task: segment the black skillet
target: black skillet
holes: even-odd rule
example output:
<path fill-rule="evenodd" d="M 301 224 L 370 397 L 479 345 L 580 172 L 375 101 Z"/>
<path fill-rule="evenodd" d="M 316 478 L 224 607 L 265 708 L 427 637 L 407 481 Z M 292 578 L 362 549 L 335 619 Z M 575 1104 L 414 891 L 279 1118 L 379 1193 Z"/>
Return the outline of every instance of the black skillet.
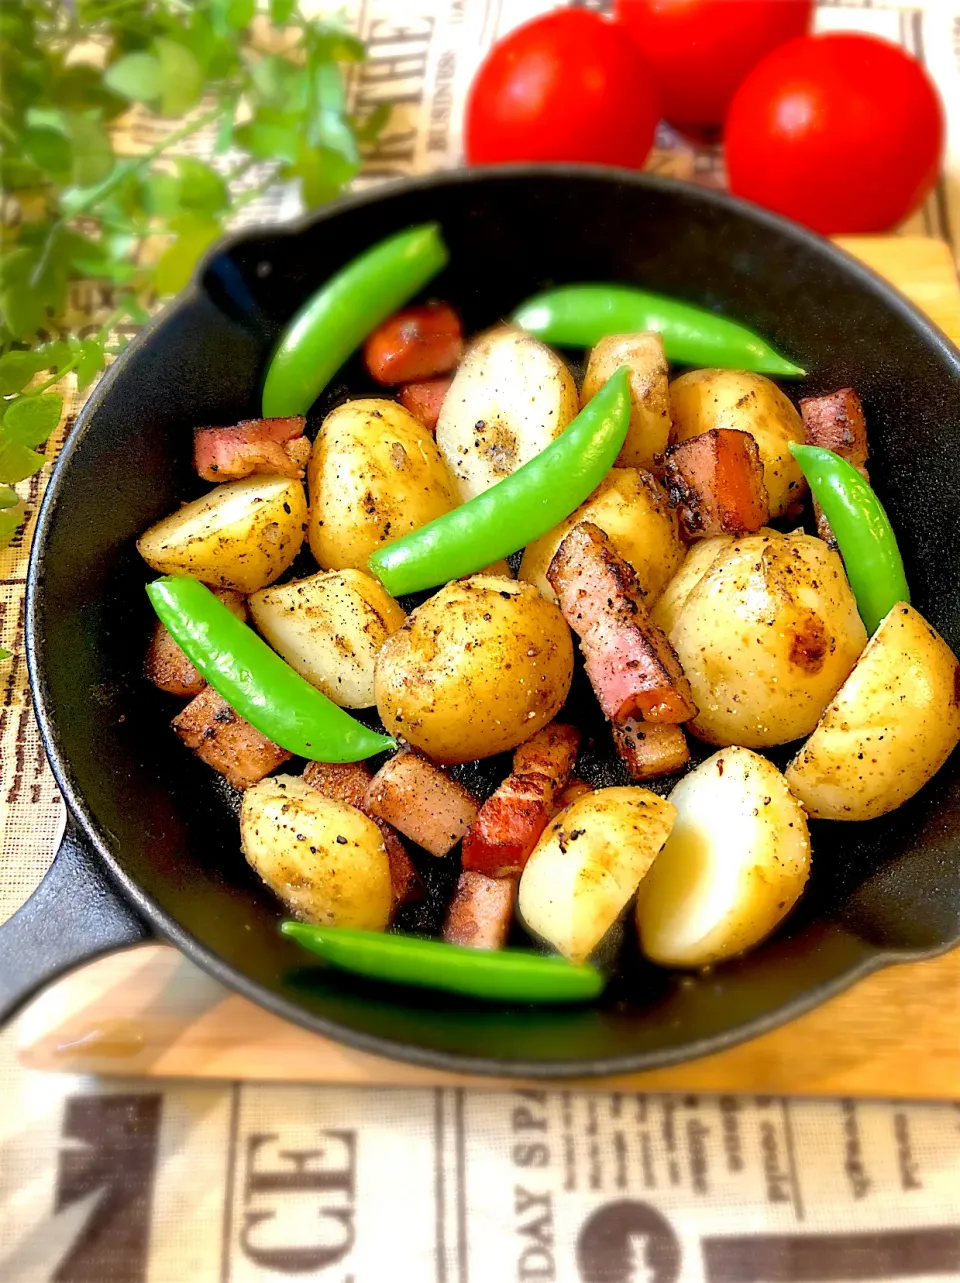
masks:
<path fill-rule="evenodd" d="M 960 940 L 960 774 L 956 757 L 918 797 L 893 815 L 865 825 L 814 824 L 814 873 L 801 907 L 781 932 L 751 955 L 703 977 L 682 977 L 646 967 L 627 952 L 622 978 L 596 1007 L 560 1010 L 486 1007 L 426 993 L 391 989 L 305 968 L 305 956 L 276 933 L 282 910 L 244 864 L 230 797 L 166 729 L 174 705 L 140 679 L 142 657 L 152 620 L 142 585 L 151 575 L 135 554 L 134 540 L 149 524 L 201 489 L 189 466 L 192 427 L 256 416 L 265 360 L 280 326 L 331 271 L 382 236 L 421 221 L 438 219 L 451 249 L 451 266 L 429 291 L 458 305 L 469 332 L 490 325 L 535 289 L 571 279 L 632 281 L 719 311 L 755 329 L 811 371 L 797 395 L 853 385 L 864 400 L 872 439 L 871 473 L 900 535 L 915 602 L 955 649 L 960 648 L 960 356 L 941 334 L 888 286 L 828 243 L 771 215 L 717 194 L 611 170 L 544 168 L 457 173 L 396 186 L 343 202 L 295 227 L 247 233 L 212 252 L 193 287 L 115 365 L 90 400 L 61 455 L 40 514 L 27 583 L 27 643 L 32 687 L 47 752 L 72 816 L 63 845 L 40 891 L 0 932 L 0 1005 L 8 1011 L 61 970 L 111 948 L 160 936 L 232 987 L 283 1016 L 367 1050 L 446 1068 L 501 1074 L 580 1075 L 644 1069 L 717 1050 L 797 1015 L 883 964 L 933 955 Z M 326 407 L 369 386 L 353 362 L 315 408 L 314 426 Z M 600 732 L 582 767 L 596 783 L 616 777 L 607 744 Z M 429 867 L 436 899 L 449 877 L 443 861 Z"/>

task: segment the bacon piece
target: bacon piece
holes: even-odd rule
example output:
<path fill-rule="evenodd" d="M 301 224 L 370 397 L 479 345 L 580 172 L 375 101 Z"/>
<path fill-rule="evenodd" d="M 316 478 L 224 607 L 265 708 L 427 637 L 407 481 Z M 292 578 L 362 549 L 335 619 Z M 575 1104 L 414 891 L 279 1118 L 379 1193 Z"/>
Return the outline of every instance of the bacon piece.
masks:
<path fill-rule="evenodd" d="M 635 780 L 649 780 L 678 773 L 690 761 L 690 753 L 686 738 L 681 728 L 673 724 L 656 724 L 640 722 L 630 719 L 625 724 L 612 726 L 613 742 L 617 753 L 624 762 L 631 777 Z"/>
<path fill-rule="evenodd" d="M 449 907 L 443 929 L 443 939 L 448 943 L 481 949 L 499 950 L 505 946 L 512 921 L 516 878 L 491 878 L 475 871 L 464 871 L 460 877 L 455 895 Z"/>
<path fill-rule="evenodd" d="M 157 621 L 145 659 L 144 674 L 147 679 L 164 691 L 175 696 L 191 698 L 199 694 L 206 684 L 204 678 L 180 648 L 164 625 Z M 241 620 L 247 620 L 245 597 L 231 590 L 217 589 L 214 594 Z"/>
<path fill-rule="evenodd" d="M 365 364 L 371 376 L 381 384 L 397 384 L 415 382 L 448 372 L 458 364 L 463 352 L 462 330 L 459 316 L 448 304 L 431 303 L 401 310 L 381 324 L 366 340 L 363 351 Z"/>
<path fill-rule="evenodd" d="M 405 384 L 399 391 L 399 402 L 431 432 L 435 432 L 444 399 L 452 381 L 452 376 L 448 375 L 432 379 Z"/>
<path fill-rule="evenodd" d="M 866 465 L 868 454 L 867 428 L 861 402 L 854 389 L 844 388 L 824 396 L 800 400 L 806 443 L 831 450 L 850 462 L 865 479 L 870 481 Z M 837 543 L 832 530 L 818 503 L 813 501 L 819 536 L 835 550 Z"/>
<path fill-rule="evenodd" d="M 332 763 L 310 762 L 302 774 L 303 781 L 325 796 L 354 807 L 367 814 L 365 803 L 366 792 L 372 777 L 370 770 L 364 763 Z M 412 861 L 394 829 L 378 816 L 370 815 L 381 831 L 389 862 L 393 903 L 391 918 L 405 904 L 423 899 L 423 884 Z"/>
<path fill-rule="evenodd" d="M 306 419 L 301 416 L 243 421 L 232 427 L 202 427 L 194 430 L 194 463 L 196 471 L 205 481 L 220 482 L 241 479 L 254 474 L 279 475 L 292 478 L 301 478 L 312 447 L 304 434 Z"/>
<path fill-rule="evenodd" d="M 580 638 L 586 672 L 605 715 L 611 722 L 622 723 L 634 716 L 650 722 L 682 722 L 696 715 L 697 709 L 678 658 L 664 633 L 655 625 L 643 604 L 643 593 L 633 568 L 617 553 L 606 534 L 591 522 L 580 522 L 565 536 L 547 571 L 547 579 L 555 591 L 564 617 Z"/>
<path fill-rule="evenodd" d="M 554 814 L 556 815 L 581 797 L 594 791 L 588 783 L 578 777 L 572 777 L 567 786 L 557 798 L 554 805 Z"/>
<path fill-rule="evenodd" d="M 233 787 L 243 790 L 258 782 L 291 758 L 292 754 L 271 741 L 238 715 L 212 687 L 206 686 L 172 721 L 172 727 L 181 740 L 206 763 L 225 777 Z"/>
<path fill-rule="evenodd" d="M 516 750 L 513 761 L 513 771 L 482 806 L 476 821 L 464 835 L 462 851 L 463 868 L 497 878 L 519 876 L 555 809 L 556 798 L 566 785 L 575 762 L 580 736 L 577 728 L 553 722 Z"/>
<path fill-rule="evenodd" d="M 769 502 L 759 450 L 753 437 L 747 432 L 731 429 L 713 429 L 668 448 L 665 458 L 665 480 L 672 504 L 676 507 L 684 534 L 689 540 L 727 534 L 739 537 L 760 530 L 769 520 Z"/>
<path fill-rule="evenodd" d="M 439 767 L 409 749 L 404 749 L 388 761 L 371 780 L 366 791 L 364 809 L 370 815 L 384 820 L 437 858 L 444 856 L 458 843 L 477 816 L 477 802 L 468 791 Z"/>

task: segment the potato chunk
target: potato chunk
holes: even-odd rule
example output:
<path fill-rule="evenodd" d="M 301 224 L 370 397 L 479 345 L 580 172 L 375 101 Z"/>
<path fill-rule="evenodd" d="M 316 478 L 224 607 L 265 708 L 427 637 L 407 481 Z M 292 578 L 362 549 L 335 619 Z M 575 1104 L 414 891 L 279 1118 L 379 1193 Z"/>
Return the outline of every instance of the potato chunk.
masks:
<path fill-rule="evenodd" d="M 636 916 L 642 951 L 663 966 L 702 967 L 751 949 L 775 928 L 796 902 L 806 883 L 810 861 L 810 840 L 804 811 L 778 770 L 768 760 L 745 748 L 731 747 L 715 754 L 677 784 L 669 796 L 677 814 L 671 833 L 638 892 Z"/>
<path fill-rule="evenodd" d="M 328 571 L 253 594 L 248 603 L 258 629 L 275 650 L 305 678 L 341 707 L 353 709 L 373 706 L 375 660 L 385 640 L 405 623 L 405 613 L 377 580 L 359 570 Z"/>
<path fill-rule="evenodd" d="M 519 912 L 528 929 L 576 963 L 586 960 L 617 920 L 666 841 L 676 813 L 673 804 L 642 788 L 617 786 L 588 793 L 561 812 L 547 828 L 526 865 L 519 886 Z"/>
<path fill-rule="evenodd" d="M 787 782 L 813 817 L 837 820 L 868 820 L 899 807 L 935 775 L 960 740 L 960 666 L 951 648 L 915 609 L 901 602 L 886 616 L 802 749 L 785 770 Z"/>
<path fill-rule="evenodd" d="M 282 775 L 264 781 L 245 792 L 241 812 L 241 840 L 243 852 L 252 867 L 295 916 L 311 923 L 381 931 L 387 926 L 392 904 L 390 868 L 381 833 L 374 822 L 354 807 L 327 798 L 296 776 Z"/>
<path fill-rule="evenodd" d="M 627 435 L 617 460 L 618 466 L 651 469 L 658 466 L 657 459 L 667 448 L 671 426 L 668 387 L 668 369 L 662 338 L 658 333 L 605 336 L 591 351 L 581 391 L 581 406 L 585 406 L 621 366 L 628 366 L 631 410 Z"/>

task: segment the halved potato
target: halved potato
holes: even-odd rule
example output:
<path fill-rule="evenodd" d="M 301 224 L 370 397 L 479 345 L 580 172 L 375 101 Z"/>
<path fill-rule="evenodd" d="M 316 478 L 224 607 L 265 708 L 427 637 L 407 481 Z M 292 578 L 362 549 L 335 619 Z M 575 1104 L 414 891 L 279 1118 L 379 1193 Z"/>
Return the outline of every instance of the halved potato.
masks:
<path fill-rule="evenodd" d="M 261 781 L 244 792 L 240 816 L 242 849 L 250 865 L 296 917 L 312 923 L 383 931 L 388 923 L 392 901 L 390 866 L 382 835 L 376 823 L 353 806 L 326 797 L 297 776 L 277 775 Z"/>
<path fill-rule="evenodd" d="M 560 813 L 548 826 L 526 864 L 519 885 L 519 912 L 527 928 L 574 962 L 586 960 L 615 923 L 668 838 L 676 813 L 673 804 L 640 787 L 611 787 L 585 794 Z"/>
<path fill-rule="evenodd" d="M 760 374 L 739 370 L 699 369 L 682 375 L 670 384 L 670 409 L 675 440 L 682 441 L 714 428 L 727 428 L 749 432 L 757 443 L 764 469 L 764 478 L 769 497 L 771 518 L 783 515 L 790 504 L 805 492 L 806 484 L 799 466 L 789 451 L 789 441 L 804 442 L 804 429 L 800 414 L 787 397 L 771 380 Z"/>
<path fill-rule="evenodd" d="M 365 568 L 372 552 L 450 511 L 457 504 L 453 486 L 432 435 L 415 417 L 394 401 L 375 399 L 349 401 L 333 410 L 322 423 L 308 468 L 308 483 L 311 502 L 309 540 L 314 557 L 323 569 Z"/>
<path fill-rule="evenodd" d="M 503 326 L 478 338 L 467 352 L 444 399 L 436 431 L 436 441 L 458 488 L 461 502 L 473 498 L 536 456 L 564 430 L 580 410 L 575 381 L 561 358 L 532 335 Z"/>
<path fill-rule="evenodd" d="M 631 410 L 627 435 L 617 460 L 619 467 L 654 469 L 656 458 L 664 453 L 669 442 L 671 426 L 668 386 L 668 368 L 661 335 L 653 332 L 627 335 L 612 335 L 602 338 L 591 351 L 580 395 L 581 406 L 585 406 L 621 366 L 628 366 Z"/>
<path fill-rule="evenodd" d="M 249 608 L 258 629 L 275 650 L 303 676 L 342 708 L 362 708 L 374 705 L 374 674 L 376 657 L 385 639 L 404 624 L 405 613 L 377 580 L 359 570 L 330 571 L 257 592 L 249 600 Z"/>
<path fill-rule="evenodd" d="M 136 543 L 142 558 L 159 573 L 189 575 L 213 586 L 251 593 L 276 580 L 292 563 L 303 542 L 307 519 L 306 497 L 301 481 L 274 476 L 255 475 L 249 478 L 217 485 L 206 495 L 186 505 L 149 529 Z"/>
<path fill-rule="evenodd" d="M 805 886 L 810 866 L 810 839 L 803 808 L 791 793 L 783 776 L 768 760 L 743 747 L 729 747 L 712 756 L 676 785 L 669 796 L 677 815 L 671 833 L 638 892 L 636 918 L 643 953 L 662 966 L 702 967 L 746 951 L 768 935 L 790 910 Z"/>
<path fill-rule="evenodd" d="M 960 740 L 960 665 L 949 646 L 915 609 L 901 602 L 888 613 L 803 748 L 787 767 L 785 779 L 813 817 L 837 820 L 868 820 L 887 813 L 904 803 L 935 775 Z"/>
<path fill-rule="evenodd" d="M 635 570 L 649 604 L 656 600 L 683 560 L 684 548 L 680 540 L 677 518 L 660 483 L 649 473 L 633 468 L 614 468 L 588 499 L 565 521 L 526 547 L 519 570 L 518 579 L 534 584 L 547 599 L 555 602 L 557 598 L 546 577 L 546 571 L 565 536 L 578 523 L 588 521 L 599 527 L 610 539 L 616 550 Z"/>

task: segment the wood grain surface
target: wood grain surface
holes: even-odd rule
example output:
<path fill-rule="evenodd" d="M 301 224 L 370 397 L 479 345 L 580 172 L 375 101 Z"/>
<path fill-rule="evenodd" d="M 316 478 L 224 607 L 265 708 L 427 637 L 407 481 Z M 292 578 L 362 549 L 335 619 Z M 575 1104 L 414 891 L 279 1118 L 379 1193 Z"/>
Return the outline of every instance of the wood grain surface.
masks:
<path fill-rule="evenodd" d="M 39 997 L 19 1020 L 19 1045 L 22 1062 L 33 1068 L 86 1073 L 392 1085 L 457 1083 L 469 1080 L 360 1053 L 297 1028 L 229 992 L 167 946 L 151 945 L 100 960 L 61 980 Z M 870 977 L 813 1012 L 773 1032 L 722 1053 L 668 1069 L 580 1084 L 604 1089 L 919 1098 L 960 1098 L 960 949 L 931 961 L 889 968 Z M 960 291 L 950 250 L 939 241 L 915 237 L 842 238 L 838 243 L 892 281 L 954 340 L 960 344 Z M 498 1086 L 496 1079 L 476 1079 L 475 1085 Z"/>

